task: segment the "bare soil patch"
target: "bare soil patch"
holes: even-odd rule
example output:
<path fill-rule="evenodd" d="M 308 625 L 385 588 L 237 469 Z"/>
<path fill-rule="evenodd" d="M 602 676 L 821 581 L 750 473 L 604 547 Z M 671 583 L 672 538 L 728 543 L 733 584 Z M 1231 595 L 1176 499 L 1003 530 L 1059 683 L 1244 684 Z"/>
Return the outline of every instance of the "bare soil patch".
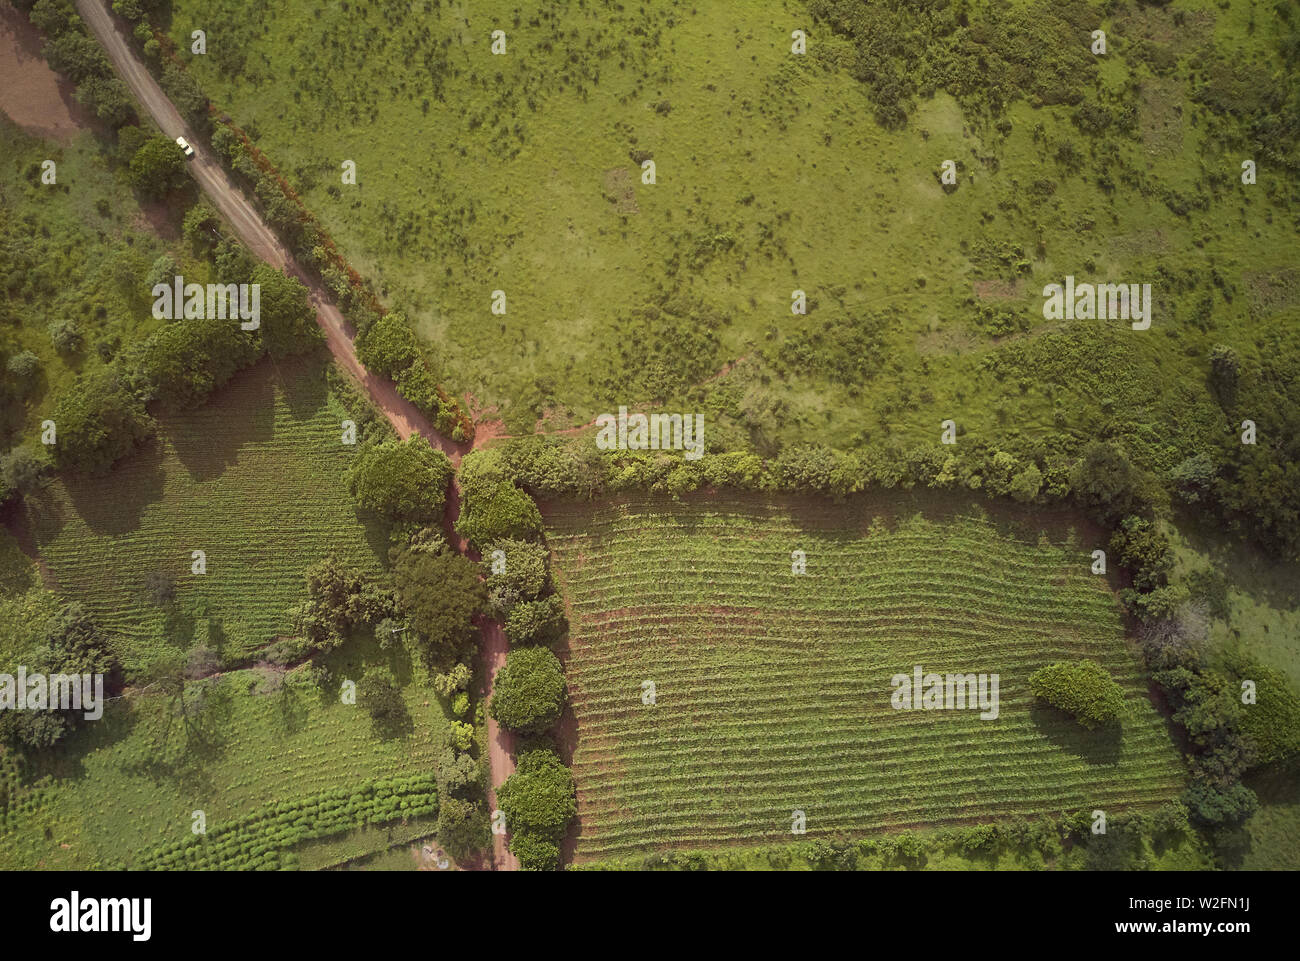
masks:
<path fill-rule="evenodd" d="M 23 14 L 9 5 L 0 5 L 0 110 L 27 132 L 46 139 L 67 140 L 91 125 L 92 116 L 75 99 L 73 85 L 54 72 L 41 56 L 42 37 Z"/>
<path fill-rule="evenodd" d="M 603 175 L 604 196 L 614 204 L 618 214 L 634 214 L 640 212 L 636 201 L 632 175 L 626 168 L 612 168 L 605 171 Z"/>

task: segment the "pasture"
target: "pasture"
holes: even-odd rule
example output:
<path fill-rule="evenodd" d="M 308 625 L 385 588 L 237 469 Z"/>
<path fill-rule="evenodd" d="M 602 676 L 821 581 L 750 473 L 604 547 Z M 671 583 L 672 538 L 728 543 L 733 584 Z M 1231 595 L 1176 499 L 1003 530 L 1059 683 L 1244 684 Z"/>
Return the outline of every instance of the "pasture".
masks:
<path fill-rule="evenodd" d="M 1182 764 L 1123 633 L 1118 605 L 1105 578 L 1090 574 L 1090 533 L 1067 518 L 991 516 L 979 508 L 873 495 L 841 506 L 818 501 L 695 497 L 677 506 L 667 499 L 548 504 L 544 517 L 573 622 L 567 666 L 576 730 L 572 764 L 580 791 L 575 863 L 613 859 L 652 849 L 789 842 L 796 810 L 804 812 L 809 839 L 1100 808 L 1112 812 L 1169 801 L 1182 790 Z M 1126 691 L 1126 713 L 1118 730 L 1090 732 L 1059 712 L 1034 704 L 1025 680 L 1032 671 L 1058 659 L 1096 659 Z M 997 673 L 1000 677 L 1000 716 L 986 721 L 974 710 L 895 710 L 890 678 L 918 666 L 935 673 Z M 792 573 L 792 551 L 806 552 L 806 574 Z M 656 687 L 653 706 L 642 702 L 646 680 Z"/>

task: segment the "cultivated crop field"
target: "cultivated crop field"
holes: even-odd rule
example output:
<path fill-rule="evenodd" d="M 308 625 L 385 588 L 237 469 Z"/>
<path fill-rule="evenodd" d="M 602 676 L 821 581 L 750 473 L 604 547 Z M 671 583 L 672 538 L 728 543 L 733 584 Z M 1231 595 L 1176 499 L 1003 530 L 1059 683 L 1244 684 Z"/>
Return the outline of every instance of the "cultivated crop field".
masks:
<path fill-rule="evenodd" d="M 329 390 L 319 360 L 275 366 L 264 363 L 238 376 L 201 409 L 161 420 L 161 439 L 122 461 L 104 478 L 65 476 L 27 505 L 25 522 L 62 593 L 86 605 L 105 628 L 121 637 L 128 666 L 135 668 L 156 644 L 183 651 L 195 643 L 236 651 L 256 649 L 291 629 L 286 611 L 303 598 L 305 569 L 331 552 L 371 574 L 379 571 L 388 546 L 383 525 L 359 518 L 346 488 L 346 470 L 356 448 L 342 445 L 340 421 L 353 416 Z M 151 599 L 151 583 L 172 584 L 175 600 L 160 604 Z M 192 551 L 205 551 L 207 574 L 191 574 Z"/>
<path fill-rule="evenodd" d="M 576 864 L 657 848 L 789 840 L 794 810 L 806 812 L 808 837 L 1100 808 L 1109 811 L 1166 801 L 1182 790 L 1182 765 L 1124 638 L 1119 609 L 1105 578 L 1091 575 L 1089 532 L 1040 514 L 1031 527 L 970 505 L 956 509 L 877 495 L 838 506 L 827 502 L 698 498 L 680 506 L 668 500 L 549 504 L 545 520 L 573 620 L 567 671 L 578 734 L 572 762 L 580 793 Z M 1033 704 L 1026 677 L 1053 660 L 1085 658 L 1099 661 L 1126 691 L 1126 714 L 1118 734 L 1087 732 L 1070 718 Z M 891 677 L 920 665 L 927 671 L 1000 674 L 1000 716 L 982 721 L 977 710 L 897 711 L 890 707 Z M 791 552 L 806 552 L 807 574 L 792 574 Z M 655 684 L 655 704 L 642 704 L 643 681 Z"/>

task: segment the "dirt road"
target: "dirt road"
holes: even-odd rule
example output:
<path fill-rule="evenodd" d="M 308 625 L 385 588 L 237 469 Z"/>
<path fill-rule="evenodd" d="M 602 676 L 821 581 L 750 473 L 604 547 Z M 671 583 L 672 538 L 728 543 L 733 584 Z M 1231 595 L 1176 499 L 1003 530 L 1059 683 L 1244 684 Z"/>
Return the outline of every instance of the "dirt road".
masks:
<path fill-rule="evenodd" d="M 438 434 L 426 416 L 398 393 L 393 383 L 370 373 L 357 358 L 349 325 L 321 286 L 312 282 L 206 147 L 201 144 L 123 36 L 102 0 L 77 0 L 75 6 L 136 99 L 169 138 L 184 136 L 196 151 L 189 168 L 202 190 L 248 248 L 264 261 L 305 283 L 329 348 L 337 362 L 366 390 L 375 405 L 387 416 L 402 440 L 418 432 L 445 452 L 457 466 L 467 447 Z M 488 720 L 490 785 L 500 784 L 514 771 L 510 734 Z M 484 620 L 479 623 L 489 694 L 497 669 L 504 663 L 506 644 L 499 622 Z M 453 542 L 462 553 L 468 553 L 468 544 L 456 535 L 453 526 L 459 510 L 460 490 L 454 479 L 444 522 Z M 505 836 L 493 835 L 495 867 L 500 870 L 518 870 L 518 860 L 507 850 Z M 495 791 L 489 789 L 489 805 L 496 810 Z"/>

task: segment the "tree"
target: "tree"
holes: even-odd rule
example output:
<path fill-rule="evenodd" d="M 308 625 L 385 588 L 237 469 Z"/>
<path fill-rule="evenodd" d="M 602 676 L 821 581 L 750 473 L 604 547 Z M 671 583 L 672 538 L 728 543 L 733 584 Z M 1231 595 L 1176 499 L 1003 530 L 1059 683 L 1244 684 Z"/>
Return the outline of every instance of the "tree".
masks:
<path fill-rule="evenodd" d="M 9 357 L 6 363 L 6 369 L 11 376 L 25 387 L 39 375 L 40 369 L 40 361 L 36 354 L 29 350 L 23 350 Z"/>
<path fill-rule="evenodd" d="M 149 398 L 160 400 L 166 409 L 181 410 L 198 406 L 218 387 L 229 381 L 237 372 L 255 361 L 258 353 L 254 342 L 235 320 L 198 318 L 171 322 L 158 329 L 143 346 L 136 364 L 136 371 Z"/>
<path fill-rule="evenodd" d="M 542 600 L 520 602 L 509 612 L 504 627 L 505 634 L 511 646 L 535 644 L 548 646 L 559 640 L 569 628 L 561 598 L 557 595 L 552 595 Z"/>
<path fill-rule="evenodd" d="M 486 599 L 486 590 L 478 576 L 477 565 L 458 554 L 429 555 L 407 551 L 400 554 L 394 567 L 394 577 L 398 596 L 412 623 L 423 639 L 429 659 L 459 653 L 473 636 L 472 617 L 481 611 Z"/>
<path fill-rule="evenodd" d="M 1255 763 L 1262 765 L 1284 762 L 1300 756 L 1300 699 L 1284 674 L 1249 658 L 1238 655 L 1230 659 L 1230 667 L 1239 681 L 1253 681 L 1255 685 L 1255 703 L 1242 704 L 1240 728 L 1243 734 L 1254 742 Z"/>
<path fill-rule="evenodd" d="M 507 728 L 520 733 L 538 733 L 550 727 L 558 720 L 565 703 L 566 692 L 563 668 L 553 652 L 541 647 L 524 647 L 509 652 L 505 664 L 498 670 L 493 686 L 493 694 L 489 707 L 489 714 Z"/>
<path fill-rule="evenodd" d="M 1034 695 L 1074 716 L 1084 727 L 1095 728 L 1114 722 L 1121 716 L 1124 706 L 1124 692 L 1100 664 L 1090 661 L 1081 661 L 1073 664 L 1058 663 L 1042 668 L 1030 675 L 1029 686 Z"/>
<path fill-rule="evenodd" d="M 549 586 L 548 551 L 544 545 L 516 539 L 501 539 L 487 544 L 482 551 L 490 607 L 497 616 L 504 616 L 519 602 L 536 599 Z M 498 562 L 505 568 L 501 573 L 491 573 Z"/>
<path fill-rule="evenodd" d="M 520 751 L 516 771 L 497 790 L 498 803 L 505 814 L 507 828 L 511 834 L 529 833 L 555 841 L 561 839 L 570 820 L 576 816 L 576 799 L 574 779 L 570 771 L 553 752 L 545 750 Z"/>
<path fill-rule="evenodd" d="M 30 494 L 40 486 L 52 466 L 48 457 L 43 449 L 38 449 L 31 445 L 26 444 L 16 447 L 0 458 L 0 477 L 8 488 L 24 495 Z"/>
<path fill-rule="evenodd" d="M 431 520 L 440 516 L 445 499 L 447 486 L 454 471 L 449 458 L 440 450 L 435 450 L 423 436 L 416 434 L 403 441 L 363 446 L 349 472 L 350 487 L 358 505 L 364 509 L 374 511 L 392 520 Z"/>
<path fill-rule="evenodd" d="M 132 158 L 129 165 L 129 179 L 133 187 L 149 198 L 158 199 L 184 183 L 186 158 L 180 147 L 173 141 L 157 135 L 145 141 Z"/>
<path fill-rule="evenodd" d="M 440 755 L 437 766 L 437 780 L 438 792 L 441 797 L 463 796 L 478 787 L 481 775 L 480 765 L 470 754 L 458 751 L 449 746 Z"/>
<path fill-rule="evenodd" d="M 529 495 L 508 481 L 501 481 L 483 497 L 474 499 L 466 496 L 457 530 L 478 546 L 503 538 L 526 539 L 536 536 L 541 530 L 541 517 L 537 506 Z"/>
<path fill-rule="evenodd" d="M 368 369 L 380 375 L 394 379 L 418 360 L 420 355 L 419 348 L 415 336 L 401 313 L 394 312 L 380 317 L 372 323 L 357 340 L 357 356 Z"/>
<path fill-rule="evenodd" d="M 316 651 L 327 651 L 339 648 L 352 630 L 362 626 L 372 626 L 397 613 L 396 597 L 393 591 L 369 581 L 358 571 L 344 567 L 336 556 L 331 555 L 309 568 L 306 574 L 308 599 L 294 610 L 295 630 L 306 639 L 310 648 Z"/>
<path fill-rule="evenodd" d="M 489 828 L 486 813 L 475 803 L 453 796 L 440 796 L 437 832 L 439 843 L 458 860 L 470 857 L 487 846 L 489 839 Z"/>
<path fill-rule="evenodd" d="M 155 422 L 148 416 L 140 399 L 129 391 L 117 371 L 111 368 L 103 368 L 77 380 L 59 399 L 52 416 L 57 428 L 56 463 L 61 467 L 101 473 L 155 431 Z"/>
<path fill-rule="evenodd" d="M 1087 444 L 1080 460 L 1071 473 L 1071 486 L 1079 503 L 1086 508 L 1092 509 L 1102 520 L 1107 521 L 1135 512 L 1139 500 L 1138 489 L 1139 477 L 1126 456 L 1110 444 L 1098 441 Z"/>
<path fill-rule="evenodd" d="M 546 838 L 530 832 L 517 832 L 511 838 L 509 848 L 519 861 L 521 869 L 532 871 L 549 871 L 557 869 L 559 865 L 560 851 L 556 843 Z"/>
<path fill-rule="evenodd" d="M 252 282 L 260 285 L 260 322 L 259 329 L 264 347 L 269 356 L 277 359 L 299 354 L 318 346 L 323 340 L 322 332 L 316 322 L 316 311 L 310 301 L 307 288 L 295 278 L 290 277 L 266 264 L 257 264 L 252 273 Z"/>

